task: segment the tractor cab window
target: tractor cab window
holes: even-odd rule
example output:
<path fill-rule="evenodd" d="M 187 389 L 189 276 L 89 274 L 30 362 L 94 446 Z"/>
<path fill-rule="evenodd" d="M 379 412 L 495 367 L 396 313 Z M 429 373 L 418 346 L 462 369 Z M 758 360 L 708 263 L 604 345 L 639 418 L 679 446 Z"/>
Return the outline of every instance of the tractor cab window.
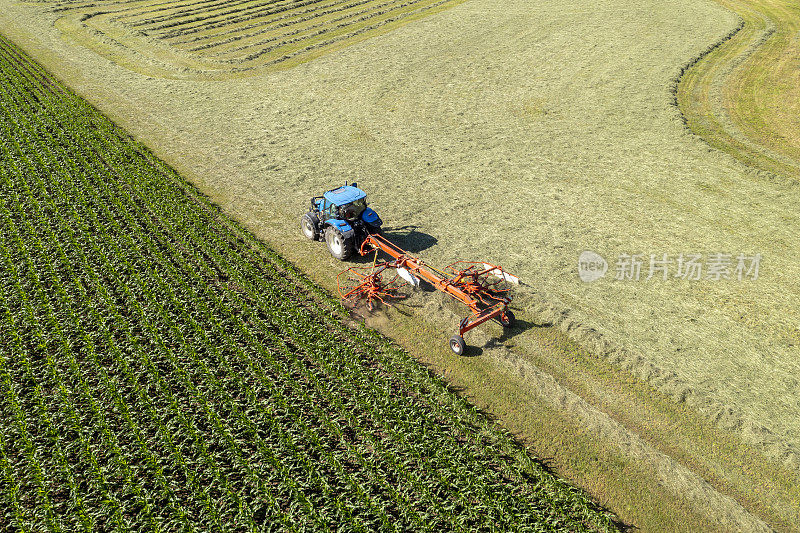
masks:
<path fill-rule="evenodd" d="M 344 218 L 349 221 L 353 221 L 358 219 L 366 207 L 366 199 L 362 198 L 351 203 L 343 207 L 341 212 L 343 217 Z"/>
<path fill-rule="evenodd" d="M 336 212 L 336 206 L 332 203 L 324 199 L 323 199 L 320 205 L 320 212 L 324 220 L 335 216 Z"/>

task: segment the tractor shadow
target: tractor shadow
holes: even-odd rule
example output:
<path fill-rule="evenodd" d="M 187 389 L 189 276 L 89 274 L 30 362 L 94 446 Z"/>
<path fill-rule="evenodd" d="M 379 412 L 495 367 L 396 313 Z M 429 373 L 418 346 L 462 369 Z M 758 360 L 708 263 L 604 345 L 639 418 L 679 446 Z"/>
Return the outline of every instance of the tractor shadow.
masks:
<path fill-rule="evenodd" d="M 438 242 L 436 238 L 424 232 L 417 231 L 417 226 L 409 225 L 400 227 L 384 227 L 383 235 L 393 243 L 409 253 L 414 254 L 418 253 L 433 246 Z M 359 265 L 367 265 L 372 264 L 375 256 L 373 252 L 361 257 L 357 250 L 347 261 Z M 378 255 L 379 260 L 392 260 L 389 256 L 380 251 Z M 430 290 L 434 290 L 431 286 Z"/>
<path fill-rule="evenodd" d="M 436 238 L 428 234 L 417 230 L 418 226 L 412 225 L 408 225 L 400 227 L 383 227 L 384 236 L 401 248 L 411 253 L 418 253 L 434 246 L 438 241 Z"/>

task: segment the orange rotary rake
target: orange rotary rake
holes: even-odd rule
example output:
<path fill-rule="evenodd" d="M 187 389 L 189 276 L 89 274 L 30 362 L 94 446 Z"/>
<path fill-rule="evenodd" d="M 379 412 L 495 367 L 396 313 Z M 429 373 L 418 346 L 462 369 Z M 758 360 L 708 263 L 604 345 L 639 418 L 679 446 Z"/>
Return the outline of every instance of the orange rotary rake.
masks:
<path fill-rule="evenodd" d="M 354 267 L 341 272 L 337 278 L 340 295 L 347 300 L 366 299 L 368 308 L 372 309 L 376 300 L 389 305 L 385 300 L 397 296 L 399 277 L 416 288 L 422 279 L 428 282 L 435 288 L 448 294 L 468 307 L 473 312 L 460 321 L 458 334 L 450 338 L 449 345 L 456 354 L 461 355 L 466 347 L 463 336 L 468 331 L 489 320 L 495 320 L 505 327 L 511 326 L 515 315 L 507 308 L 511 301 L 510 284 L 519 284 L 518 278 L 505 272 L 501 267 L 481 262 L 458 261 L 446 267 L 444 272 L 432 267 L 403 250 L 380 235 L 370 233 L 361 245 L 359 252 L 362 256 L 375 252 L 375 258 L 371 267 Z M 384 277 L 385 270 L 395 268 L 396 274 L 387 281 Z M 377 261 L 379 251 L 386 253 L 393 260 Z"/>
<path fill-rule="evenodd" d="M 399 276 L 396 274 L 387 281 L 384 277 L 385 270 L 392 267 L 391 263 L 383 261 L 379 262 L 374 261 L 371 267 L 352 267 L 339 273 L 337 277 L 338 290 L 342 298 L 347 301 L 366 300 L 367 308 L 372 311 L 376 300 L 386 305 L 391 305 L 385 300 L 391 298 L 401 298 L 405 296 L 396 293 L 400 286 L 398 280 Z"/>

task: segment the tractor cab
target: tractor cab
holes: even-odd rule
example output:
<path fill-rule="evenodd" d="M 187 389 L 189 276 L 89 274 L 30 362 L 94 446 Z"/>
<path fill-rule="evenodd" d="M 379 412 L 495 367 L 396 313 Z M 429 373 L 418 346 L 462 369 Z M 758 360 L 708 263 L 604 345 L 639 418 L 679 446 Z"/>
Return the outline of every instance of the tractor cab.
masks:
<path fill-rule="evenodd" d="M 301 218 L 301 230 L 306 237 L 313 240 L 325 240 L 332 255 L 341 260 L 346 260 L 356 248 L 360 247 L 367 235 L 380 232 L 382 222 L 375 211 L 367 207 L 366 193 L 354 183 L 327 191 L 320 197 L 312 197 L 309 211 Z"/>
<path fill-rule="evenodd" d="M 329 216 L 325 218 L 336 218 L 351 221 L 356 221 L 366 208 L 366 193 L 355 186 L 350 185 L 346 185 L 326 192 L 320 200 L 320 210 Z"/>

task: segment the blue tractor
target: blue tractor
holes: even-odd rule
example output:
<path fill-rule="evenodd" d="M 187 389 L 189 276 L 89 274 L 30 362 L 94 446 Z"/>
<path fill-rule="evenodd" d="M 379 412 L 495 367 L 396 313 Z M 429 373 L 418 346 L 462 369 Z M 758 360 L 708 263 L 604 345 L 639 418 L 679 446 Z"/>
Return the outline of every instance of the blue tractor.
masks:
<path fill-rule="evenodd" d="M 355 184 L 345 185 L 325 192 L 322 197 L 312 197 L 309 211 L 301 217 L 301 228 L 303 235 L 312 240 L 325 240 L 332 256 L 342 261 L 347 260 L 357 248 L 358 250 L 368 234 L 380 233 L 382 222 L 376 212 L 367 206 L 366 193 Z"/>

